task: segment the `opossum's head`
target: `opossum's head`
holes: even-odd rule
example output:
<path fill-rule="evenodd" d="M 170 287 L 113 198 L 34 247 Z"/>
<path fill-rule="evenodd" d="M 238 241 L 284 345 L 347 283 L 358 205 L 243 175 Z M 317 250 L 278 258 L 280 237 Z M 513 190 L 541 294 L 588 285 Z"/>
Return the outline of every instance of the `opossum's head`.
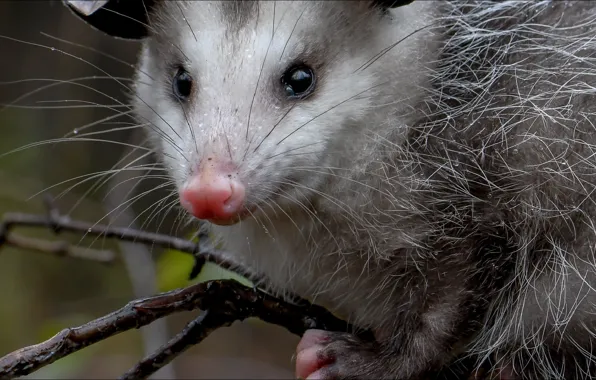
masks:
<path fill-rule="evenodd" d="M 408 114 L 421 83 L 420 61 L 424 55 L 425 33 L 414 31 L 429 25 L 427 2 L 396 2 L 337 1 L 256 1 L 188 2 L 156 1 L 148 18 L 148 35 L 141 54 L 133 106 L 141 122 L 148 122 L 158 149 L 177 184 L 182 205 L 195 217 L 221 224 L 233 223 L 252 213 L 300 206 L 299 201 L 319 194 L 322 186 L 341 177 L 342 173 L 328 174 L 331 167 L 349 168 L 373 136 L 383 135 L 385 129 L 403 128 Z"/>

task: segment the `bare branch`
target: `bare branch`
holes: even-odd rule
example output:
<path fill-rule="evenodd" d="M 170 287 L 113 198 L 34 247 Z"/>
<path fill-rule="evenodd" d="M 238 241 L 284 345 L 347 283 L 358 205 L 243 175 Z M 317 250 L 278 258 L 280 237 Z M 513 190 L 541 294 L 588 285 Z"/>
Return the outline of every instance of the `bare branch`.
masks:
<path fill-rule="evenodd" d="M 129 380 L 146 378 L 150 375 L 170 362 L 182 353 L 191 347 L 201 342 L 212 332 L 219 328 L 229 326 L 236 320 L 235 316 L 231 316 L 224 313 L 218 313 L 215 311 L 209 310 L 204 312 L 197 318 L 188 323 L 186 327 L 156 352 L 144 358 L 132 368 L 119 378 L 122 380 Z"/>
<path fill-rule="evenodd" d="M 206 329 L 198 333 L 205 320 L 195 322 L 187 327 L 199 341 L 216 328 L 251 317 L 257 317 L 264 321 L 282 326 L 295 334 L 301 335 L 308 329 L 313 328 L 336 331 L 352 331 L 352 327 L 345 322 L 336 318 L 322 307 L 310 304 L 297 305 L 285 302 L 254 288 L 249 288 L 233 280 L 216 280 L 195 285 L 128 303 L 125 307 L 110 314 L 78 327 L 66 329 L 43 343 L 23 348 L 0 358 L 0 374 L 2 378 L 12 378 L 29 374 L 83 348 L 128 330 L 146 325 L 158 319 L 174 313 L 199 309 L 208 311 L 216 316 L 208 317 Z M 154 356 L 163 362 L 155 365 L 147 365 L 151 357 L 143 361 L 124 376 L 144 377 L 149 375 L 171 360 L 176 354 L 159 353 Z M 185 341 L 185 336 L 190 334 L 182 333 L 167 344 L 182 352 L 190 343 Z M 372 339 L 371 333 L 362 333 L 363 338 Z"/>
<path fill-rule="evenodd" d="M 5 237 L 5 244 L 18 248 L 61 256 L 96 261 L 105 264 L 110 264 L 114 262 L 116 258 L 115 252 L 108 250 L 99 250 L 87 248 L 76 247 L 65 241 L 51 241 L 24 236 L 12 233 Z"/>
<path fill-rule="evenodd" d="M 19 213 L 5 213 L 0 224 L 0 248 L 5 244 L 10 244 L 10 231 L 16 227 L 35 227 L 53 230 L 57 234 L 66 231 L 92 236 L 100 236 L 136 243 L 152 245 L 176 250 L 194 255 L 197 263 L 191 277 L 197 273 L 205 262 L 211 262 L 225 269 L 238 272 L 239 267 L 227 252 L 216 249 L 209 245 L 208 239 L 203 235 L 199 235 L 199 243 L 173 236 L 148 232 L 131 228 L 102 225 L 73 220 L 68 215 L 62 215 L 53 205 L 50 197 L 46 197 L 47 215 Z M 255 274 L 248 276 L 254 280 L 262 277 Z M 239 274 L 247 276 L 247 271 L 243 271 Z M 80 254 L 81 249 L 71 253 Z"/>
<path fill-rule="evenodd" d="M 320 329 L 334 331 L 355 331 L 352 326 L 334 316 L 325 309 L 294 296 L 288 295 L 288 301 L 283 301 L 255 288 L 246 287 L 233 280 L 219 280 L 199 284 L 130 302 L 119 310 L 78 327 L 65 329 L 45 342 L 20 349 L 0 358 L 0 377 L 9 379 L 30 374 L 76 351 L 120 333 L 147 325 L 170 314 L 200 309 L 205 311 L 200 317 L 190 322 L 183 330 L 155 352 L 147 356 L 122 376 L 122 379 L 147 378 L 190 347 L 200 342 L 216 329 L 250 317 L 256 317 L 264 321 L 284 327 L 294 334 L 301 335 L 308 329 Z M 17 213 L 5 214 L 0 225 L 0 248 L 5 244 L 46 252 L 81 257 L 82 251 L 63 242 L 51 242 L 20 236 L 10 232 L 12 228 L 20 226 L 50 228 L 56 233 L 67 231 L 171 248 L 194 255 L 197 262 L 193 271 L 195 275 L 206 261 L 212 262 L 226 269 L 245 272 L 236 264 L 228 253 L 211 248 L 205 236 L 199 236 L 199 244 L 175 237 L 126 228 L 93 224 L 72 220 L 67 216 L 61 215 L 47 199 L 48 215 L 37 215 Z M 459 363 L 458 377 L 452 377 L 451 365 L 438 379 L 467 378 L 471 380 L 489 379 L 499 375 L 489 371 L 478 370 L 473 357 L 470 362 Z M 356 332 L 362 339 L 373 340 L 373 335 L 370 331 Z M 103 252 L 109 260 L 106 252 L 85 250 L 85 254 L 94 253 L 100 258 L 99 252 Z M 254 280 L 262 281 L 262 277 L 248 276 Z"/>
<path fill-rule="evenodd" d="M 170 236 L 121 227 L 115 227 L 72 220 L 67 216 L 53 213 L 49 215 L 42 215 L 18 213 L 6 213 L 0 225 L 0 245 L 4 243 L 8 232 L 12 228 L 16 226 L 35 227 L 40 227 L 53 230 L 57 233 L 64 231 L 80 233 L 95 236 L 104 236 L 107 238 L 114 238 L 125 241 L 149 244 L 154 244 L 159 246 L 166 247 L 193 254 L 199 253 L 199 245 L 188 240 Z"/>

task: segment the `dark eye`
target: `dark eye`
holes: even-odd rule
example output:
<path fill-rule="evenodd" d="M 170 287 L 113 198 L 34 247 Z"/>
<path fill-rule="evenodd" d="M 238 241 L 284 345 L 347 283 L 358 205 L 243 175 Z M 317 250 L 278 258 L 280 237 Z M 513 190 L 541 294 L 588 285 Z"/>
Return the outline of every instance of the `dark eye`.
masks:
<path fill-rule="evenodd" d="M 315 85 L 315 76 L 313 70 L 306 66 L 294 66 L 287 71 L 282 77 L 282 82 L 286 95 L 290 98 L 302 99 L 309 95 L 314 91 Z"/>
<path fill-rule="evenodd" d="M 173 91 L 176 97 L 178 97 L 181 101 L 185 101 L 191 94 L 193 82 L 192 78 L 188 72 L 183 69 L 179 69 L 174 78 L 173 83 Z"/>

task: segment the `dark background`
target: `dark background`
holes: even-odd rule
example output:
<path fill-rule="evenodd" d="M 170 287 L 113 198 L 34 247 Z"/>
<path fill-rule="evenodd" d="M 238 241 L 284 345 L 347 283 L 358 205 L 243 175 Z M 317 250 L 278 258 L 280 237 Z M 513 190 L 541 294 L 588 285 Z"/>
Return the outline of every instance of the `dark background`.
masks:
<path fill-rule="evenodd" d="M 111 169 L 128 151 L 126 146 L 95 141 L 49 140 L 60 139 L 86 125 L 124 110 L 118 102 L 127 103 L 124 88 L 113 80 L 100 78 L 76 81 L 97 91 L 64 82 L 42 90 L 53 81 L 105 75 L 102 70 L 128 84 L 139 47 L 137 43 L 111 39 L 92 29 L 76 18 L 58 1 L 2 0 L 0 6 L 0 214 L 11 211 L 42 213 L 44 209 L 40 192 L 46 190 L 54 196 L 61 211 L 84 221 L 128 225 L 134 220 L 134 227 L 184 236 L 190 232 L 178 228 L 176 207 L 169 214 L 164 211 L 170 203 L 159 202 L 170 193 L 170 189 L 156 190 L 160 179 L 146 180 L 132 188 L 145 173 L 138 171 L 124 172 L 93 193 L 87 193 L 98 180 L 86 175 Z M 79 246 L 116 250 L 120 256 L 117 262 L 109 265 L 0 246 L 0 356 L 18 348 L 37 343 L 52 336 L 63 328 L 81 324 L 115 310 L 134 298 L 185 285 L 192 261 L 185 255 L 152 247 L 121 245 L 115 242 L 72 234 L 59 236 Z M 217 331 L 202 343 L 185 353 L 168 368 L 158 373 L 157 378 L 287 378 L 293 375 L 291 358 L 298 338 L 277 327 L 251 320 Z M 124 333 L 59 361 L 33 374 L 30 378 L 117 378 L 146 353 L 157 347 L 180 330 L 196 313 L 185 313 L 151 325 L 147 328 Z M 80 131 L 77 136 L 85 132 L 105 132 L 85 137 L 136 144 L 144 138 L 140 130 L 131 128 L 131 119 L 121 117 Z M 125 201 L 130 190 L 133 196 L 147 192 L 131 208 L 121 207 L 106 217 L 106 213 Z M 19 233 L 41 238 L 56 239 L 48 231 L 19 229 Z M 211 268 L 199 280 L 227 275 Z M 13 151 L 28 144 L 35 144 L 25 150 Z M 63 39 L 82 46 L 75 46 L 55 38 Z"/>

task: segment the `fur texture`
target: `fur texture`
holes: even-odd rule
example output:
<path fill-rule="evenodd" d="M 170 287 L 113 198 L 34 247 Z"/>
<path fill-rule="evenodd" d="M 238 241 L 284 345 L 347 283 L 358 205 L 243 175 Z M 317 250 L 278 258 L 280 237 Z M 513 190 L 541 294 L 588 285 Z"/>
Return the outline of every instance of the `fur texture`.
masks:
<path fill-rule="evenodd" d="M 591 346 L 596 342 L 594 309 L 596 273 L 595 143 L 596 3 L 585 1 L 420 1 L 384 12 L 369 2 L 163 2 L 151 16 L 152 36 L 146 41 L 140 60 L 134 103 L 139 120 L 151 123 L 155 146 L 179 187 L 203 159 L 223 156 L 240 166 L 239 175 L 247 186 L 248 204 L 257 208 L 252 217 L 232 226 L 209 226 L 240 265 L 267 276 L 272 290 L 281 295 L 291 291 L 329 307 L 359 326 L 377 331 L 378 345 L 370 346 L 348 335 L 336 337 L 334 349 L 347 363 L 332 374 L 339 377 L 423 378 L 461 352 L 477 354 L 523 379 L 588 379 L 596 373 Z M 299 101 L 285 99 L 279 79 L 285 70 L 298 61 L 309 64 L 318 78 L 313 96 Z M 172 78 L 182 65 L 196 81 L 189 103 L 183 105 L 172 96 Z"/>

